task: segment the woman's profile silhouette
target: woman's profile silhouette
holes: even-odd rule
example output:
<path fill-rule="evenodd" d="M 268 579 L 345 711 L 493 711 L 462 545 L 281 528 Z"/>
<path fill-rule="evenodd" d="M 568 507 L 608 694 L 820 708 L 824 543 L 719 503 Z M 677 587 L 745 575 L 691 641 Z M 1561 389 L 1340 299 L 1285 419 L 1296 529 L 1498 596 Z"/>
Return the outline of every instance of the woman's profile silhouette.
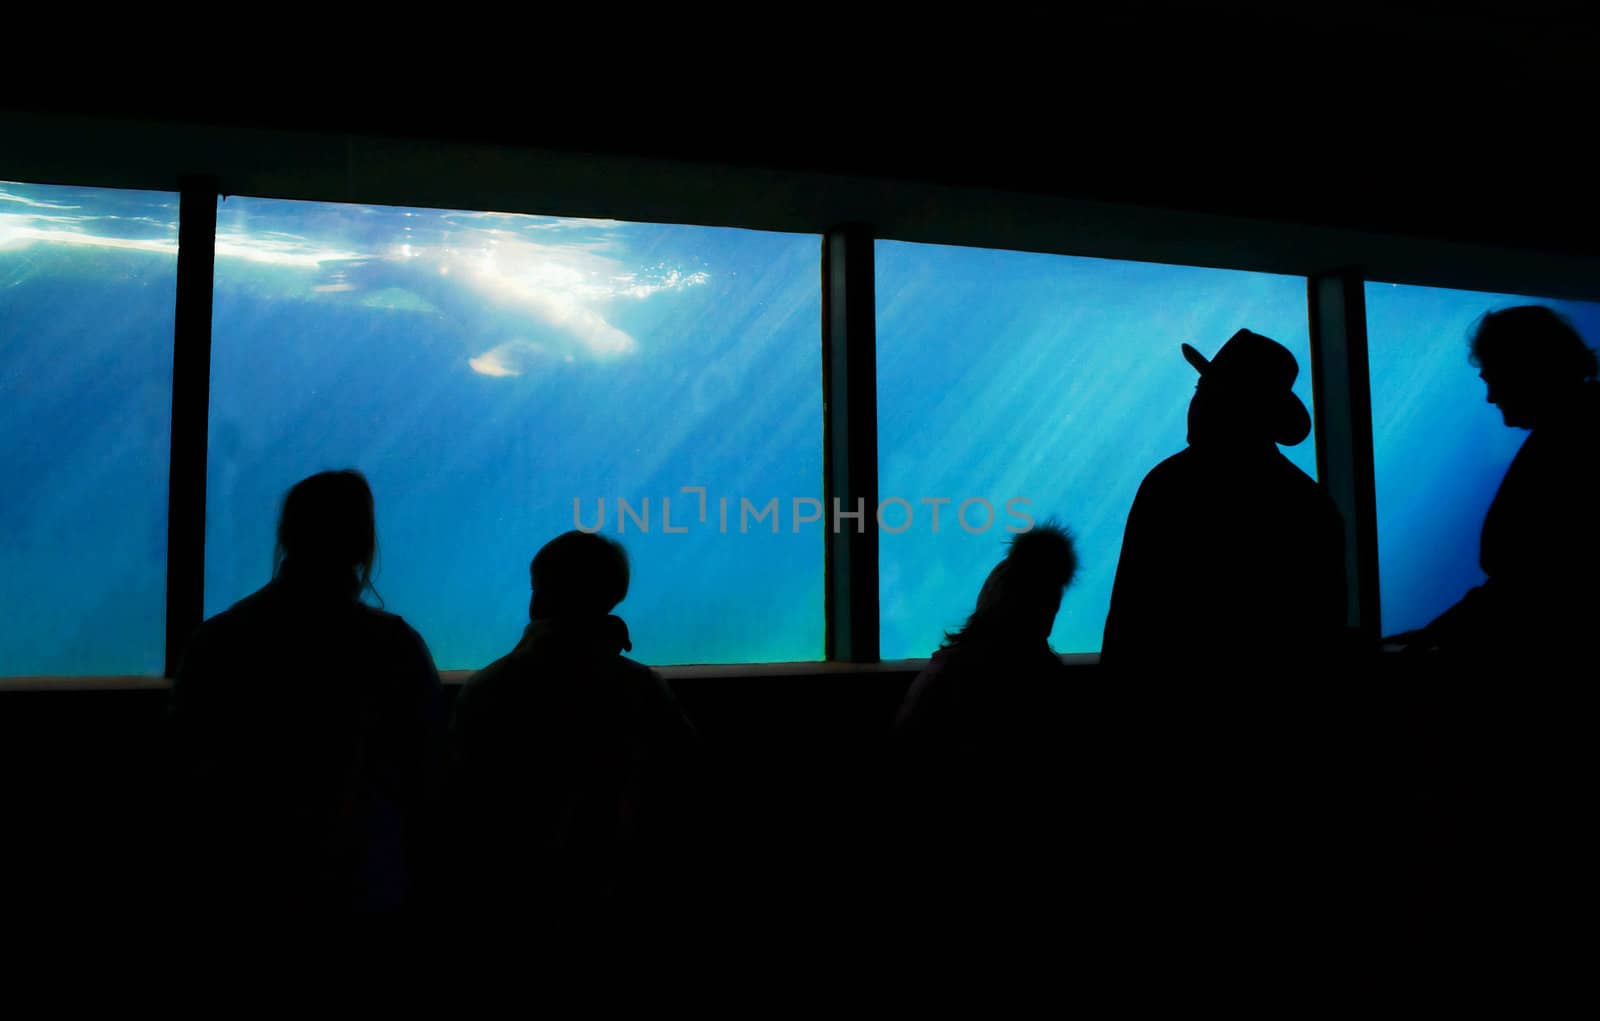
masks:
<path fill-rule="evenodd" d="M 191 641 L 174 684 L 173 715 L 190 808 L 185 832 L 192 890 L 215 908 L 232 911 L 397 910 L 405 905 L 415 883 L 418 835 L 436 752 L 439 711 L 439 677 L 423 640 L 399 616 L 365 605 L 377 552 L 373 495 L 363 475 L 350 470 L 314 474 L 289 489 L 280 515 L 272 581 L 203 625 Z"/>

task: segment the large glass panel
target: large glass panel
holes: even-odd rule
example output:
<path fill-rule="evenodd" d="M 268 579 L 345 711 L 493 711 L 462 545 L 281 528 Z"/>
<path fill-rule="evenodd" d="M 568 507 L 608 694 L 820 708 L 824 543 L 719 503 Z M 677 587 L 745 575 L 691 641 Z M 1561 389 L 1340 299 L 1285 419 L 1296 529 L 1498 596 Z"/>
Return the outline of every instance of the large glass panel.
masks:
<path fill-rule="evenodd" d="M 1488 311 L 1513 305 L 1544 304 L 1567 315 L 1591 347 L 1600 336 L 1600 304 L 1544 300 L 1512 295 L 1369 282 L 1366 286 L 1378 525 L 1382 627 L 1389 634 L 1424 626 L 1485 578 L 1477 563 L 1482 521 L 1505 473 L 1529 433 L 1505 426 L 1498 410 L 1486 402 L 1486 388 L 1469 360 L 1470 333 L 1477 319 Z"/>
<path fill-rule="evenodd" d="M 6 495 L 0 502 L 0 675 L 159 674 L 163 668 L 172 356 L 176 283 L 178 197 L 172 194 L 0 183 L 0 428 L 0 462 L 5 465 Z"/>
<path fill-rule="evenodd" d="M 1006 514 L 1008 500 L 1033 519 L 1056 515 L 1078 535 L 1081 568 L 1067 594 L 1050 641 L 1059 652 L 1093 652 L 1099 648 L 1127 514 L 1145 473 L 1185 445 L 1187 408 L 1197 377 L 1179 351 L 1187 340 L 1209 357 L 1239 328 L 1249 328 L 1282 342 L 1300 361 L 1296 391 L 1310 408 L 1309 345 L 1304 278 L 1163 265 L 880 241 L 877 247 L 877 289 L 880 498 L 901 497 L 916 509 L 909 528 L 880 536 L 882 651 L 886 658 L 926 657 L 971 610 L 986 573 L 1003 553 L 1007 526 L 1022 527 L 1022 519 Z M 974 534 L 954 519 L 963 501 L 985 499 L 995 510 L 993 525 Z M 1314 438 L 1283 452 L 1310 475 L 1315 471 Z M 899 505 L 885 510 L 885 525 L 900 530 L 907 518 Z M 975 530 L 988 519 L 983 504 L 972 503 L 966 520 Z M 929 499 L 948 498 L 935 534 Z"/>
<path fill-rule="evenodd" d="M 819 659 L 823 654 L 822 541 L 818 526 L 792 531 L 787 509 L 777 535 L 764 523 L 740 533 L 739 503 L 821 496 L 820 238 L 763 232 L 484 213 L 305 203 L 233 197 L 219 207 L 207 523 L 206 613 L 217 612 L 264 583 L 270 572 L 275 517 L 284 492 L 295 480 L 318 470 L 356 466 L 372 481 L 378 512 L 381 598 L 422 632 L 442 668 L 478 668 L 510 650 L 527 621 L 528 561 L 543 542 L 575 526 L 575 500 L 588 527 L 605 501 L 604 533 L 622 540 L 632 556 L 633 588 L 618 612 L 630 623 L 636 658 L 656 663 Z M 720 500 L 731 500 L 730 528 L 720 529 Z M 619 497 L 634 513 L 619 524 Z"/>

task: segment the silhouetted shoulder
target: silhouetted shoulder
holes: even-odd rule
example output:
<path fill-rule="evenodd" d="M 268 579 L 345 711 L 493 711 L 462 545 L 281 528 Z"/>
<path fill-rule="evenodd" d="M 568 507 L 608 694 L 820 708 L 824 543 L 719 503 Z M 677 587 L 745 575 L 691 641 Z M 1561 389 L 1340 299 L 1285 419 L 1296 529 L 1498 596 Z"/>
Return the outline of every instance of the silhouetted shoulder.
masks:
<path fill-rule="evenodd" d="M 532 667 L 514 650 L 473 673 L 463 684 L 454 700 L 451 716 L 451 729 L 459 735 L 493 723 L 500 704 L 511 700 L 524 701 L 533 697 L 526 689 L 534 683 L 531 677 Z"/>
<path fill-rule="evenodd" d="M 276 611 L 278 602 L 272 586 L 268 585 L 241 599 L 225 610 L 206 620 L 199 626 L 191 643 L 191 649 L 203 642 L 213 642 L 246 629 L 259 619 Z"/>
<path fill-rule="evenodd" d="M 950 686 L 944 682 L 952 659 L 952 649 L 938 649 L 930 658 L 928 663 L 914 678 L 898 711 L 895 726 L 898 733 L 911 733 L 923 726 L 929 714 L 940 708 L 940 702 Z"/>
<path fill-rule="evenodd" d="M 1283 479 L 1285 485 L 1296 486 L 1303 492 L 1315 494 L 1319 499 L 1326 496 L 1325 490 L 1308 474 L 1279 451 L 1275 451 L 1272 461 L 1279 477 Z"/>
<path fill-rule="evenodd" d="M 1147 542 L 1152 536 L 1166 534 L 1168 526 L 1180 523 L 1176 508 L 1192 508 L 1192 496 L 1200 487 L 1208 488 L 1205 472 L 1192 448 L 1186 448 L 1160 462 L 1147 473 L 1137 490 L 1126 526 L 1126 534 Z M 1125 536 L 1124 557 L 1127 552 Z"/>
<path fill-rule="evenodd" d="M 278 685 L 288 679 L 310 675 L 353 682 L 365 677 L 356 687 L 377 683 L 397 695 L 404 692 L 420 695 L 437 688 L 440 680 L 431 654 L 421 635 L 400 616 L 353 601 L 305 602 L 273 582 L 201 624 L 189 642 L 173 689 L 178 706 L 195 701 L 186 697 L 201 687 L 232 687 L 239 698 L 251 698 L 246 689 Z"/>
<path fill-rule="evenodd" d="M 236 654 L 249 647 L 252 639 L 261 628 L 259 623 L 270 612 L 274 602 L 268 586 L 240 600 L 227 609 L 204 621 L 198 626 L 186 644 L 174 686 L 174 694 L 181 696 L 186 688 L 207 677 L 217 665 L 218 658 L 231 654 Z"/>
<path fill-rule="evenodd" d="M 674 740 L 693 739 L 693 727 L 688 721 L 672 688 L 660 673 L 646 665 L 619 655 L 612 676 L 623 690 L 635 716 L 650 723 L 654 728 L 673 733 Z"/>
<path fill-rule="evenodd" d="M 897 715 L 896 730 L 903 737 L 917 736 L 952 726 L 968 727 L 990 724 L 997 719 L 1011 719 L 1010 726 L 1019 730 L 1031 722 L 1043 722 L 1055 707 L 1053 699 L 1068 684 L 1070 675 L 1063 662 L 1041 641 L 1035 646 L 1022 647 L 990 642 L 965 643 L 938 650 L 913 681 Z"/>
<path fill-rule="evenodd" d="M 373 633 L 393 642 L 397 648 L 427 659 L 432 665 L 432 657 L 421 634 L 399 615 L 358 603 L 356 613 Z"/>
<path fill-rule="evenodd" d="M 594 654 L 593 650 L 577 650 L 532 633 L 516 649 L 473 674 L 464 685 L 456 701 L 457 726 L 498 725 L 488 718 L 507 710 L 521 714 L 543 705 L 547 711 L 571 712 L 574 705 L 565 694 L 587 689 L 592 708 L 605 703 L 627 707 L 635 714 L 653 717 L 680 717 L 676 697 L 660 674 L 646 665 L 617 654 Z"/>
<path fill-rule="evenodd" d="M 644 664 L 620 655 L 617 659 L 617 673 L 627 684 L 637 689 L 643 697 L 670 704 L 676 705 L 676 697 L 670 686 L 659 672 Z"/>
<path fill-rule="evenodd" d="M 1196 451 L 1192 448 L 1186 448 L 1161 461 L 1148 472 L 1139 489 L 1140 496 L 1148 491 L 1161 490 L 1169 487 L 1191 483 L 1195 479 L 1198 468 Z"/>
<path fill-rule="evenodd" d="M 1183 493 L 1194 494 L 1209 502 L 1213 496 L 1229 502 L 1249 494 L 1253 500 L 1267 495 L 1277 504 L 1287 503 L 1311 511 L 1337 513 L 1333 501 L 1322 486 L 1275 448 L 1264 455 L 1206 451 L 1190 447 L 1160 462 L 1147 476 L 1140 488 L 1138 497 L 1146 501 L 1174 502 L 1169 509 L 1176 514 L 1184 510 L 1175 503 Z"/>

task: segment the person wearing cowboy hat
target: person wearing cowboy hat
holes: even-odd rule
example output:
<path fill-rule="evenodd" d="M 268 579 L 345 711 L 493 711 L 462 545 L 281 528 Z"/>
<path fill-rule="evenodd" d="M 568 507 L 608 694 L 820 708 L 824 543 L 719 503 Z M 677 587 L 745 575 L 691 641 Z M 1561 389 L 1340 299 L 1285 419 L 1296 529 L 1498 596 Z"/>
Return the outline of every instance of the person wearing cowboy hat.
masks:
<path fill-rule="evenodd" d="M 1200 376 L 1188 413 L 1188 447 L 1157 465 L 1144 479 L 1129 515 L 1103 638 L 1101 663 L 1111 668 L 1214 664 L 1226 669 L 1278 661 L 1282 655 L 1307 653 L 1341 637 L 1346 617 L 1342 521 L 1329 495 L 1276 449 L 1304 442 L 1311 430 L 1310 415 L 1291 387 L 1300 370 L 1293 354 L 1272 339 L 1241 328 L 1208 360 L 1187 343 L 1181 351 Z"/>
<path fill-rule="evenodd" d="M 1322 787 L 1326 748 L 1306 721 L 1315 717 L 1303 700 L 1324 689 L 1310 677 L 1335 662 L 1347 619 L 1342 520 L 1330 497 L 1277 449 L 1307 439 L 1311 416 L 1292 390 L 1299 364 L 1283 345 L 1248 330 L 1238 330 L 1209 361 L 1187 343 L 1181 352 L 1200 375 L 1188 412 L 1188 446 L 1147 473 L 1129 514 L 1104 633 L 1101 661 L 1115 705 L 1128 702 L 1128 727 L 1107 752 L 1124 793 L 1118 800 L 1139 806 L 1118 850 L 1131 889 L 1160 911 L 1181 945 L 1237 946 L 1241 940 L 1323 940 L 1345 923 L 1353 898 L 1325 878 L 1336 873 L 1339 850 L 1325 835 L 1340 803 Z"/>

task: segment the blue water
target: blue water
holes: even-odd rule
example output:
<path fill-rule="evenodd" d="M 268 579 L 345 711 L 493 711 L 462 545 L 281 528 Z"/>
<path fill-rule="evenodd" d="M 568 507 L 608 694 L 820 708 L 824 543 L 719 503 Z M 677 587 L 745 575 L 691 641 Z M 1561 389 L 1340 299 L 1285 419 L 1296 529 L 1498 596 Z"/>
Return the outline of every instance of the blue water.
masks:
<path fill-rule="evenodd" d="M 544 541 L 607 508 L 604 529 L 633 555 L 634 587 L 619 611 L 631 623 L 636 657 L 657 663 L 820 659 L 823 653 L 823 531 L 821 497 L 820 239 L 813 235 L 233 198 L 219 204 L 207 501 L 205 613 L 216 613 L 268 580 L 278 504 L 291 483 L 321 468 L 361 468 L 378 499 L 381 599 L 420 630 L 443 668 L 477 668 L 511 648 L 526 620 L 528 560 Z M 1177 349 L 1186 340 L 1210 355 L 1240 326 L 1281 340 L 1302 362 L 1297 393 L 1311 401 L 1304 280 L 1275 275 L 884 242 L 877 246 L 880 495 L 908 503 L 887 508 L 881 543 L 882 654 L 923 657 L 965 616 L 1018 517 L 1058 516 L 1079 535 L 1082 568 L 1051 638 L 1063 652 L 1097 649 L 1127 512 L 1143 474 L 1184 444 L 1185 411 L 1196 377 Z M 0 450 L 9 486 L 0 521 L 0 675 L 158 673 L 163 660 L 167 490 L 177 199 L 171 194 L 0 184 Z M 1375 284 L 1368 286 L 1384 625 L 1389 632 L 1423 623 L 1481 578 L 1474 562 L 1483 512 L 1525 433 L 1503 427 L 1466 358 L 1466 329 L 1480 312 L 1526 299 Z M 1600 331 L 1600 306 L 1556 302 L 1590 338 Z M 741 521 L 741 500 L 758 510 L 776 500 L 774 518 Z M 1314 442 L 1284 451 L 1312 474 Z M 935 534 L 928 499 L 946 498 Z M 619 535 L 619 497 L 633 510 Z"/>
<path fill-rule="evenodd" d="M 1310 408 L 1309 345 L 1305 278 L 1025 253 L 881 242 L 877 246 L 877 317 L 881 496 L 902 495 L 919 509 L 911 530 L 880 537 L 881 650 L 884 658 L 925 657 L 971 611 L 985 575 L 1004 552 L 1004 513 L 991 530 L 975 535 L 951 524 L 947 505 L 938 535 L 922 497 L 985 498 L 999 510 L 1013 497 L 1028 498 L 1033 516 L 1056 515 L 1077 534 L 1081 567 L 1078 579 L 1066 595 L 1050 641 L 1059 651 L 1098 651 L 1128 509 L 1148 469 L 1185 446 L 1187 408 L 1198 378 L 1179 350 L 1186 341 L 1209 357 L 1239 328 L 1249 328 L 1284 343 L 1301 364 L 1296 392 Z M 1306 472 L 1315 475 L 1314 437 L 1283 452 Z M 984 519 L 980 504 L 970 510 L 974 528 Z"/>
<path fill-rule="evenodd" d="M 625 542 L 633 562 L 633 588 L 618 612 L 630 623 L 636 657 L 655 663 L 822 659 L 822 533 L 818 528 L 738 531 L 737 500 L 821 498 L 820 237 L 747 231 L 229 198 L 219 207 L 208 485 L 206 613 L 215 613 L 263 583 L 268 573 L 278 502 L 289 484 L 318 469 L 354 466 L 368 474 L 378 506 L 381 598 L 422 632 L 442 668 L 478 668 L 512 648 L 527 620 L 528 562 L 543 542 L 574 526 L 574 498 L 590 526 L 606 500 L 605 532 Z M 718 500 L 731 496 L 735 510 L 728 534 L 719 531 Z M 699 499 L 682 488 L 707 489 L 707 521 L 698 521 Z M 618 529 L 618 498 L 638 514 Z M 664 532 L 663 499 L 671 501 L 673 533 Z"/>
<path fill-rule="evenodd" d="M 1505 426 L 1500 412 L 1485 401 L 1485 387 L 1468 361 L 1470 329 L 1483 312 L 1533 302 L 1564 312 L 1591 346 L 1600 334 L 1600 304 L 1556 301 L 1514 295 L 1371 283 L 1366 288 L 1373 417 L 1382 625 L 1387 634 L 1423 626 L 1485 578 L 1478 566 L 1478 543 L 1482 522 L 1507 468 L 1529 433 Z"/>
<path fill-rule="evenodd" d="M 160 673 L 163 661 L 169 447 L 177 205 L 176 195 L 0 184 L 0 459 L 7 487 L 0 510 L 0 671 L 8 675 Z"/>

